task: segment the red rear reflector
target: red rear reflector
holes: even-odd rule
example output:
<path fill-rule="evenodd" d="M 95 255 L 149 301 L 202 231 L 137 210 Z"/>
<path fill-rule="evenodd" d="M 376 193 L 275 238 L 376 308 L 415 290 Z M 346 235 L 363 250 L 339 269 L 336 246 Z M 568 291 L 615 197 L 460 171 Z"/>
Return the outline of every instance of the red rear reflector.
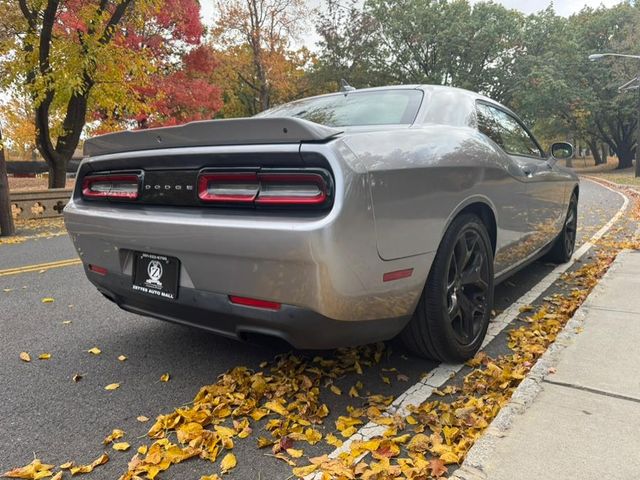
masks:
<path fill-rule="evenodd" d="M 281 303 L 267 301 L 244 297 L 234 296 L 229 296 L 229 299 L 232 303 L 240 305 L 258 308 L 276 311 L 280 310 L 281 306 Z"/>
<path fill-rule="evenodd" d="M 88 176 L 83 179 L 82 190 L 83 197 L 94 198 L 104 198 L 135 199 L 138 197 L 139 185 L 139 176 L 132 174 L 110 174 L 106 175 L 100 175 Z"/>
<path fill-rule="evenodd" d="M 383 282 L 387 282 L 409 277 L 412 275 L 414 268 L 410 268 L 396 271 L 388 272 L 383 274 Z"/>
<path fill-rule="evenodd" d="M 91 271 L 103 276 L 107 275 L 108 272 L 106 268 L 95 265 L 91 265 L 91 263 L 88 267 L 90 271 Z"/>

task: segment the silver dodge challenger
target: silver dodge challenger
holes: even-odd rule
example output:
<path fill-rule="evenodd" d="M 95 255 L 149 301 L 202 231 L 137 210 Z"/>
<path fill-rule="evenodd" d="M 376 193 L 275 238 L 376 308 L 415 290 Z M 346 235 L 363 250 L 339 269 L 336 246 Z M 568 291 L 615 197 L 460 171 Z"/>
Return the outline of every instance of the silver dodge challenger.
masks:
<path fill-rule="evenodd" d="M 72 199 L 64 210 L 66 225 L 90 280 L 102 294 L 127 311 L 196 327 L 243 340 L 275 335 L 300 349 L 332 348 L 400 337 L 415 354 L 443 361 L 461 361 L 474 355 L 483 342 L 491 313 L 494 285 L 541 256 L 552 262 L 569 262 L 575 246 L 579 179 L 555 163 L 574 154 L 571 144 L 554 143 L 547 154 L 515 113 L 490 99 L 468 91 L 440 86 L 410 85 L 347 91 L 294 101 L 251 118 L 204 121 L 179 126 L 108 134 L 87 140 Z"/>

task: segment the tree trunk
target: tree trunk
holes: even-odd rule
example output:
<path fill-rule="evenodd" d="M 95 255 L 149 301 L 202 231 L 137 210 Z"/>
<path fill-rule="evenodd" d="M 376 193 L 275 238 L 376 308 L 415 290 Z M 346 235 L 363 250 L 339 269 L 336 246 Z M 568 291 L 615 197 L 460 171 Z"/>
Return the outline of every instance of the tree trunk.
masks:
<path fill-rule="evenodd" d="M 49 175 L 48 188 L 65 188 L 66 184 L 66 168 L 68 163 L 70 159 L 63 158 L 59 158 L 57 162 L 54 164 L 49 163 Z"/>
<path fill-rule="evenodd" d="M 2 133 L 0 130 L 0 236 L 10 236 L 15 234 L 15 227 L 12 216 L 10 199 L 5 157 L 5 150 L 2 146 Z"/>
<path fill-rule="evenodd" d="M 595 165 L 599 165 L 603 163 L 602 157 L 601 157 L 599 148 L 598 147 L 597 141 L 592 139 L 587 141 L 590 150 L 595 162 Z"/>
<path fill-rule="evenodd" d="M 632 167 L 633 163 L 634 155 L 632 148 L 629 146 L 625 146 L 624 148 L 620 148 L 615 152 L 618 157 L 618 164 L 617 169 L 624 169 Z"/>
<path fill-rule="evenodd" d="M 601 146 L 601 154 L 602 164 L 606 164 L 608 163 L 609 151 L 609 147 L 606 143 L 602 143 Z"/>

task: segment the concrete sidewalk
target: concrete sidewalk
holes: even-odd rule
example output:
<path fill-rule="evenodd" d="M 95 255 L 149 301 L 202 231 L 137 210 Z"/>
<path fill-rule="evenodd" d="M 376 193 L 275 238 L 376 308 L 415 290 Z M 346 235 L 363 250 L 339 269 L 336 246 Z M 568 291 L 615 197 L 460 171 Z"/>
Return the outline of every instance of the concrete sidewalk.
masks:
<path fill-rule="evenodd" d="M 576 314 L 576 320 L 568 327 L 574 331 L 558 339 L 560 343 L 551 354 L 556 372 L 549 368 L 550 363 L 540 362 L 544 371 L 532 384 L 535 394 L 516 392 L 510 414 L 497 417 L 498 425 L 469 452 L 468 461 L 452 478 L 501 480 L 578 479 L 583 480 L 640 479 L 640 252 L 627 251 L 620 254 L 605 276 Z M 581 332 L 573 334 L 581 321 Z"/>

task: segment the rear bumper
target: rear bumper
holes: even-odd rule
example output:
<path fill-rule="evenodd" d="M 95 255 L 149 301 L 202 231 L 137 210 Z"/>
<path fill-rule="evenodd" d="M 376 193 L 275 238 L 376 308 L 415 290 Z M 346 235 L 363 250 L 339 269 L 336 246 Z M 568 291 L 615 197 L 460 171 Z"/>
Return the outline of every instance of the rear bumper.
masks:
<path fill-rule="evenodd" d="M 200 291 L 189 288 L 181 288 L 178 300 L 166 300 L 139 294 L 131 291 L 131 282 L 129 277 L 124 275 L 112 275 L 101 277 L 87 270 L 88 277 L 101 293 L 127 311 L 201 329 L 239 340 L 251 339 L 253 335 L 263 335 L 279 338 L 299 349 L 328 349 L 370 343 L 390 339 L 399 333 L 408 321 L 409 317 L 402 317 L 355 322 L 346 322 L 331 319 L 312 311 L 286 304 L 277 312 L 231 304 L 226 295 Z"/>

